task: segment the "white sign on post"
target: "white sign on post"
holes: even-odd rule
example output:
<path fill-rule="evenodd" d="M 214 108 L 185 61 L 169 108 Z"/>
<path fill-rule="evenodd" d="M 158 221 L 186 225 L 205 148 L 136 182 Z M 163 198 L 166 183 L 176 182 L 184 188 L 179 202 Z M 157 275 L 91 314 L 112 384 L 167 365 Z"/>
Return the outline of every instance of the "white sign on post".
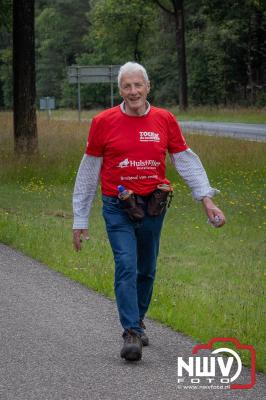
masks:
<path fill-rule="evenodd" d="M 40 110 L 55 109 L 55 98 L 53 97 L 41 97 L 40 100 Z"/>
<path fill-rule="evenodd" d="M 49 119 L 51 116 L 51 110 L 54 109 L 55 109 L 55 98 L 53 97 L 41 97 L 40 100 L 40 110 L 47 110 L 48 116 Z"/>

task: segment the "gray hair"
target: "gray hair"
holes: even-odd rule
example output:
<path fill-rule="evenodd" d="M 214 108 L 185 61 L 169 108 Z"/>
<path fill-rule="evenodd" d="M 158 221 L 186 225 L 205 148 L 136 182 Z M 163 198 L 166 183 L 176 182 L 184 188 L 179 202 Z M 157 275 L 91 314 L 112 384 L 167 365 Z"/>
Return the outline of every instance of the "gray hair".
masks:
<path fill-rule="evenodd" d="M 128 62 L 126 63 L 120 67 L 118 75 L 118 87 L 121 88 L 121 84 L 122 76 L 127 73 L 142 72 L 144 79 L 148 84 L 149 80 L 147 72 L 145 68 L 140 64 L 136 62 Z"/>

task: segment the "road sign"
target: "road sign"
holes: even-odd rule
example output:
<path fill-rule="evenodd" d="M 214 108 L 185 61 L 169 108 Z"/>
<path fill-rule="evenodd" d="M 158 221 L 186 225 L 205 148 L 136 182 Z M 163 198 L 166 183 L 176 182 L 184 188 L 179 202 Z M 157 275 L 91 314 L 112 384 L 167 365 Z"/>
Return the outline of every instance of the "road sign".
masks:
<path fill-rule="evenodd" d="M 78 83 L 107 83 L 116 82 L 118 73 L 120 68 L 120 65 L 107 65 L 103 66 L 72 66 L 68 68 L 68 73 L 69 83 L 73 84 Z"/>
<path fill-rule="evenodd" d="M 50 110 L 55 109 L 55 98 L 53 97 L 41 97 L 40 100 L 40 110 Z"/>
<path fill-rule="evenodd" d="M 80 122 L 81 110 L 80 83 L 110 83 L 110 88 L 111 108 L 114 104 L 113 93 L 113 83 L 117 81 L 117 78 L 120 67 L 120 65 L 105 65 L 83 66 L 74 65 L 69 67 L 68 68 L 68 79 L 70 84 L 77 84 L 78 88 L 78 112 L 79 120 Z"/>
<path fill-rule="evenodd" d="M 54 97 L 50 97 L 46 96 L 48 97 L 41 97 L 40 100 L 40 110 L 47 110 L 48 120 L 51 116 L 51 110 L 54 109 L 55 109 L 55 99 Z"/>

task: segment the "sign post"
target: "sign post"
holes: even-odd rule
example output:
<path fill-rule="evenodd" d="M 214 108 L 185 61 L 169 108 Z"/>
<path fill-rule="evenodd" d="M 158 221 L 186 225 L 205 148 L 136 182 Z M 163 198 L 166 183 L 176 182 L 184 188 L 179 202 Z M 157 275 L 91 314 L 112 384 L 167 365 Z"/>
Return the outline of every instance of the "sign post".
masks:
<path fill-rule="evenodd" d="M 80 88 L 80 84 L 79 79 L 77 83 L 78 85 L 78 119 L 80 123 L 81 120 L 81 99 Z"/>
<path fill-rule="evenodd" d="M 68 78 L 70 84 L 77 84 L 78 92 L 78 112 L 79 122 L 81 119 L 81 107 L 80 84 L 83 83 L 110 83 L 110 97 L 111 107 L 113 107 L 114 102 L 113 87 L 113 83 L 116 82 L 120 66 L 121 65 L 111 65 L 83 66 L 73 65 L 68 68 Z"/>

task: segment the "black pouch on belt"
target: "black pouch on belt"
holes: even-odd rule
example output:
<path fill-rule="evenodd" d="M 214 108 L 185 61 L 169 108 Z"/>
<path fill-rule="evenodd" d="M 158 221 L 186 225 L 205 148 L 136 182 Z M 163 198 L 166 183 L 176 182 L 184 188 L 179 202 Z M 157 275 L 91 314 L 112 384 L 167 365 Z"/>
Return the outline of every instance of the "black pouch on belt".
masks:
<path fill-rule="evenodd" d="M 149 216 L 157 216 L 162 214 L 166 209 L 166 208 L 170 206 L 173 195 L 173 190 L 171 186 L 169 185 L 161 184 L 163 185 L 158 185 L 156 190 L 151 194 L 149 199 L 147 208 L 147 212 Z"/>
<path fill-rule="evenodd" d="M 144 218 L 145 214 L 143 209 L 139 203 L 138 198 L 140 196 L 138 196 L 133 193 L 126 198 L 127 199 L 122 200 L 123 208 L 128 215 L 131 220 L 137 222 L 137 221 L 141 221 Z"/>

